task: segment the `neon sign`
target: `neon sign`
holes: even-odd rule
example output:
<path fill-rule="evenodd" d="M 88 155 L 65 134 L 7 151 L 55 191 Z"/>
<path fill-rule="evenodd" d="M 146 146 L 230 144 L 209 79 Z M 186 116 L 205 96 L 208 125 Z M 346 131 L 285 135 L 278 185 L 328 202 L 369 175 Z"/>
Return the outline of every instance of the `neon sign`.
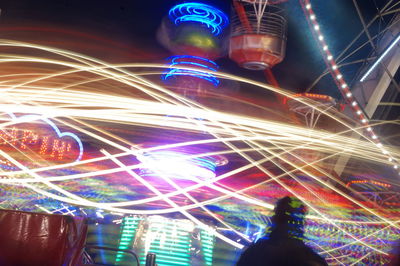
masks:
<path fill-rule="evenodd" d="M 82 160 L 83 152 L 83 146 L 81 141 L 78 136 L 70 132 L 61 132 L 59 128 L 49 119 L 38 115 L 26 115 L 19 117 L 9 113 L 9 116 L 12 118 L 13 126 L 0 129 L 0 148 L 11 147 L 17 150 L 25 152 L 29 151 L 34 153 L 45 159 L 61 161 L 62 160 L 70 159 L 72 154 L 72 159 L 76 161 Z"/>

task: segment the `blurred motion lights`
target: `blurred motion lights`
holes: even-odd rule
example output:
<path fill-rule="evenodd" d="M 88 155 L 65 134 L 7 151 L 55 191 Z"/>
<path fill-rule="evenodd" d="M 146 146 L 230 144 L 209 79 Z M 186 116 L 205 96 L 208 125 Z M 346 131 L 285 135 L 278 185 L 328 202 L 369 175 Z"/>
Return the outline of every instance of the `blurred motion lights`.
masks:
<path fill-rule="evenodd" d="M 219 35 L 222 31 L 229 23 L 228 18 L 222 11 L 212 6 L 201 3 L 191 2 L 187 3 L 179 4 L 171 8 L 169 12 L 169 18 L 177 25 L 186 22 L 191 22 L 200 23 L 206 26 L 211 30 L 214 35 Z"/>
<path fill-rule="evenodd" d="M 137 155 L 137 159 L 143 163 L 145 167 L 141 168 L 141 175 L 165 177 L 173 179 L 181 179 L 194 180 L 199 179 L 203 180 L 213 178 L 215 177 L 215 169 L 219 162 L 217 158 L 208 156 L 200 157 L 197 155 L 191 155 L 187 152 L 167 151 L 158 151 L 154 152 Z"/>
<path fill-rule="evenodd" d="M 171 62 L 170 64 L 170 68 L 168 72 L 164 73 L 163 78 L 165 80 L 175 76 L 191 76 L 206 80 L 212 83 L 216 86 L 220 83 L 219 79 L 209 71 L 216 72 L 219 66 L 214 62 L 208 59 L 196 56 L 184 55 L 179 56 L 174 56 L 170 57 Z M 180 66 L 188 68 L 202 68 L 197 70 L 193 70 L 177 68 L 177 66 Z M 205 71 L 203 73 L 202 69 Z"/>

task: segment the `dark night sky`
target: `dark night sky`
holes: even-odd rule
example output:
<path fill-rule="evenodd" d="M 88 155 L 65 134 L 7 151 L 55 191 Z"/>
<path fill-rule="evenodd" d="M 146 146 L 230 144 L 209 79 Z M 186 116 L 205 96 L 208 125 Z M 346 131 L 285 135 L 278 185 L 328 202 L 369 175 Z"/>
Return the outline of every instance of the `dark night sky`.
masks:
<path fill-rule="evenodd" d="M 35 25 L 67 28 L 75 31 L 79 31 L 106 37 L 112 40 L 137 47 L 149 53 L 155 53 L 161 56 L 169 56 L 168 52 L 159 45 L 156 39 L 156 31 L 162 19 L 173 5 L 183 1 L 151 0 L 140 1 L 136 0 L 36 0 L 1 0 L 0 5 L 2 12 L 0 19 L 0 28 L 12 25 L 20 25 L 24 26 Z M 290 0 L 285 4 L 289 23 L 288 32 L 288 43 L 285 60 L 273 69 L 276 76 L 282 87 L 295 91 L 301 91 L 308 87 L 324 70 L 325 66 L 315 41 L 310 32 L 298 1 Z M 362 28 L 351 0 L 325 0 L 323 1 L 314 1 L 315 10 L 320 21 L 322 29 L 332 52 L 337 55 Z M 260 80 L 265 80 L 262 72 L 247 71 L 240 68 L 226 57 L 217 61 L 224 71 Z M 315 92 L 325 93 L 337 97 L 341 97 L 328 74 L 316 87 Z M 362 5 L 363 14 L 369 18 L 376 12 L 375 6 L 371 5 L 372 0 L 357 1 Z M 229 14 L 230 10 L 230 0 L 210 0 L 203 2 L 215 5 Z M 345 77 L 350 81 L 356 70 L 357 66 L 344 70 Z"/>

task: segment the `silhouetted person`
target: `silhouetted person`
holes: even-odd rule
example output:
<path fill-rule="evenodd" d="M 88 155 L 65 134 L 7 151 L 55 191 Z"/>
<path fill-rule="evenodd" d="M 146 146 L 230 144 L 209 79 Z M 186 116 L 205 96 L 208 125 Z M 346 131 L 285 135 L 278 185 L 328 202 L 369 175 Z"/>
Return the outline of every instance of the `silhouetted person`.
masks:
<path fill-rule="evenodd" d="M 302 202 L 297 199 L 290 197 L 284 197 L 278 201 L 274 210 L 275 213 L 271 219 L 272 223 L 271 229 L 265 236 L 249 246 L 242 254 L 236 266 L 312 266 L 327 265 L 324 259 L 317 254 L 303 242 L 304 224 L 306 209 Z"/>

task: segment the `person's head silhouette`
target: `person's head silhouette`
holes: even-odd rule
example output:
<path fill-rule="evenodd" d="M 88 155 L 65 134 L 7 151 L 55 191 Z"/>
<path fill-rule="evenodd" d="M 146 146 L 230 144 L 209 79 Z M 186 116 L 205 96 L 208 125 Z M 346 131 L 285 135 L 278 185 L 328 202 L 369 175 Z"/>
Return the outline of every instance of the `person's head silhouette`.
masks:
<path fill-rule="evenodd" d="M 303 239 L 303 229 L 305 220 L 306 208 L 304 204 L 296 198 L 287 196 L 286 197 L 279 199 L 276 204 L 274 211 L 274 214 L 271 219 L 272 223 L 271 233 L 271 237 L 276 236 L 284 234 L 289 237 Z"/>
<path fill-rule="evenodd" d="M 265 236 L 252 243 L 242 254 L 236 266 L 255 266 L 278 265 L 283 266 L 302 265 L 327 266 L 326 261 L 304 243 L 303 239 L 306 208 L 302 202 L 296 198 L 287 196 L 277 201 L 274 211 L 274 215 L 271 217 L 272 225 Z"/>

